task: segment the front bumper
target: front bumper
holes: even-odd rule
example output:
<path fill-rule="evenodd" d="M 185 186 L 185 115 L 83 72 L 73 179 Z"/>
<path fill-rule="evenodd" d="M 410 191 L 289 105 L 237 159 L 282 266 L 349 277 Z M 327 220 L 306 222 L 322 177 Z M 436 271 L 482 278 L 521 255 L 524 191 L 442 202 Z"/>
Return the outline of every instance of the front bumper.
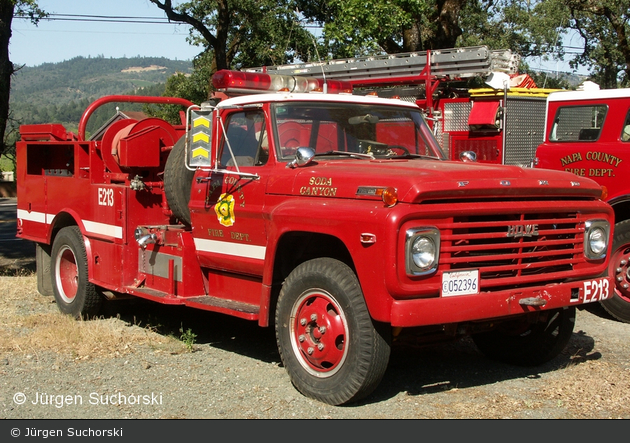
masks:
<path fill-rule="evenodd" d="M 470 295 L 404 300 L 394 300 L 391 309 L 391 326 L 396 327 L 411 327 L 466 322 L 497 318 L 538 311 L 547 310 L 596 302 L 612 297 L 614 285 L 612 279 L 608 277 L 599 277 L 595 279 L 575 282 L 552 284 L 530 288 L 512 289 L 501 291 L 486 292 Z"/>

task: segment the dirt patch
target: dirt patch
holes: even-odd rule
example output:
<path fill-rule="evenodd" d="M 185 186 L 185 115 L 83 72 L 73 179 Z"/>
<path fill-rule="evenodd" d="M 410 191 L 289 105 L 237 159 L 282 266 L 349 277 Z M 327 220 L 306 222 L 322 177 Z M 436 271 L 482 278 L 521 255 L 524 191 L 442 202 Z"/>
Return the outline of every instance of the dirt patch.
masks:
<path fill-rule="evenodd" d="M 133 72 L 133 73 L 140 72 L 144 72 L 162 70 L 166 70 L 166 67 L 164 67 L 156 65 L 152 65 L 148 67 L 132 67 L 125 69 L 120 72 L 124 73 L 128 73 Z"/>

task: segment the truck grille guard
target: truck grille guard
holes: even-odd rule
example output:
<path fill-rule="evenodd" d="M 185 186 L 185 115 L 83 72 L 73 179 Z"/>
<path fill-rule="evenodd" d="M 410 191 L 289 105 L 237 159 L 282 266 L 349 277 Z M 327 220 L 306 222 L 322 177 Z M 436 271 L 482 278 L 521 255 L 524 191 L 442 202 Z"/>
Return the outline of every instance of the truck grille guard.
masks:
<path fill-rule="evenodd" d="M 444 271 L 471 269 L 480 269 L 480 286 L 486 289 L 504 287 L 526 286 L 543 282 L 561 281 L 575 277 L 576 266 L 587 262 L 583 254 L 585 223 L 576 213 L 541 214 L 473 215 L 454 217 L 452 222 L 440 226 L 442 231 L 441 242 L 440 269 Z"/>

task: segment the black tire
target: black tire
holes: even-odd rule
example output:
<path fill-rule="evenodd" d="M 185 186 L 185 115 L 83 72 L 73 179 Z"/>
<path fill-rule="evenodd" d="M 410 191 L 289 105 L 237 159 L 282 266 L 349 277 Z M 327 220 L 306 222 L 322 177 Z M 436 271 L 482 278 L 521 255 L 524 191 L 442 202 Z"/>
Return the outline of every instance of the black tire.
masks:
<path fill-rule="evenodd" d="M 614 234 L 609 267 L 609 276 L 613 277 L 615 285 L 612 297 L 601 301 L 600 303 L 608 313 L 618 320 L 626 323 L 630 323 L 630 235 L 630 220 L 625 220 L 616 224 L 614 228 Z"/>
<path fill-rule="evenodd" d="M 77 318 L 88 318 L 98 314 L 102 304 L 102 297 L 98 292 L 96 286 L 88 281 L 88 271 L 87 256 L 82 234 L 77 226 L 70 226 L 61 229 L 55 238 L 51 253 L 51 271 L 53 292 L 58 308 L 62 313 L 69 314 Z"/>
<path fill-rule="evenodd" d="M 189 207 L 190 196 L 194 172 L 186 168 L 185 134 L 174 145 L 166 161 L 164 173 L 164 191 L 166 195 L 167 202 L 174 216 L 183 223 L 189 226 L 191 225 L 191 219 Z"/>
<path fill-rule="evenodd" d="M 328 258 L 318 258 L 303 263 L 294 269 L 284 283 L 277 303 L 275 320 L 277 344 L 282 361 L 294 386 L 304 395 L 332 405 L 339 405 L 361 399 L 370 394 L 379 384 L 387 368 L 390 352 L 390 325 L 375 325 L 370 316 L 358 281 L 353 271 L 344 263 Z"/>
<path fill-rule="evenodd" d="M 480 351 L 491 359 L 519 366 L 536 366 L 547 362 L 559 355 L 566 346 L 572 334 L 575 322 L 575 306 L 561 309 L 540 312 L 534 323 L 530 323 L 529 314 L 522 315 L 515 319 L 502 322 L 493 329 L 489 331 L 472 335 L 472 339 Z"/>

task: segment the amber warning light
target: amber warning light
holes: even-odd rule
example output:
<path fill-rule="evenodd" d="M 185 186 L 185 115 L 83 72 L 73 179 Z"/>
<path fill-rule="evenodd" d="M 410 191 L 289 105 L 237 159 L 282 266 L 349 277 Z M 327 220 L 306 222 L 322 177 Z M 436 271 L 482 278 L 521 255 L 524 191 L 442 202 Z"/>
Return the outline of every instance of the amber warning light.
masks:
<path fill-rule="evenodd" d="M 324 80 L 319 78 L 259 73 L 246 72 L 226 70 L 220 70 L 213 75 L 212 79 L 212 83 L 215 89 L 222 92 L 228 92 L 245 94 L 252 93 L 277 92 L 299 92 L 304 93 L 324 91 Z M 327 93 L 352 93 L 352 86 L 349 82 L 333 80 L 326 80 L 326 89 Z"/>

